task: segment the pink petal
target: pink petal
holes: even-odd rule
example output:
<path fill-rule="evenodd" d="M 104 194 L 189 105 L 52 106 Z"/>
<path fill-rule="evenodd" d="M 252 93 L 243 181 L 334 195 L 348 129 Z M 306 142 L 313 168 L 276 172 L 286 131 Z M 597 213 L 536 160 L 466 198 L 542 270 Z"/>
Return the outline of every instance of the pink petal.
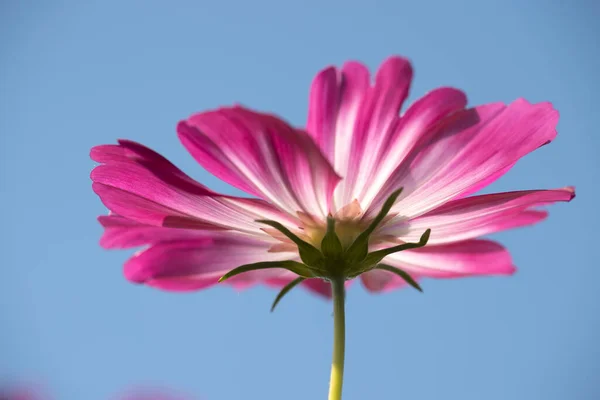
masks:
<path fill-rule="evenodd" d="M 561 201 L 569 201 L 575 197 L 574 187 L 552 190 L 543 190 L 521 191 L 475 196 L 451 201 L 440 207 L 422 216 L 408 221 L 399 216 L 381 229 L 380 234 L 393 236 L 407 242 L 416 242 L 428 227 L 432 230 L 428 245 L 461 241 L 509 229 L 533 224 L 545 219 L 547 213 L 534 208 Z"/>
<path fill-rule="evenodd" d="M 215 285 L 220 277 L 230 270 L 245 264 L 267 261 L 278 261 L 292 258 L 298 256 L 293 253 L 268 253 L 271 244 L 252 237 L 229 233 L 221 233 L 215 232 L 212 237 L 208 236 L 202 238 L 158 243 L 135 255 L 125 264 L 124 271 L 125 277 L 132 282 L 141 283 L 166 290 L 177 291 L 197 290 Z M 243 287 L 281 276 L 293 275 L 287 271 L 278 269 L 270 269 L 245 273 L 232 278 L 226 282 L 233 285 Z"/>
<path fill-rule="evenodd" d="M 94 190 L 100 197 L 103 203 L 113 212 L 127 218 L 147 225 L 199 229 L 233 229 L 262 236 L 266 236 L 255 220 L 264 218 L 277 220 L 291 226 L 297 226 L 297 221 L 262 200 L 231 197 L 216 194 L 190 178 L 157 153 L 136 143 L 121 140 L 118 145 L 106 145 L 93 148 L 91 154 L 95 160 L 106 163 L 95 168 L 91 174 Z"/>
<path fill-rule="evenodd" d="M 314 278 L 316 279 L 307 279 L 301 284 L 306 288 L 312 292 L 320 295 L 327 298 L 332 298 L 332 293 L 331 284 L 323 279 Z"/>
<path fill-rule="evenodd" d="M 200 195 L 214 195 L 215 193 L 210 190 L 186 175 L 164 157 L 152 150 L 142 145 L 132 141 L 126 140 L 119 140 L 117 145 L 100 145 L 91 149 L 90 156 L 94 161 L 103 164 L 114 164 L 121 165 L 120 163 L 139 165 L 149 173 L 156 176 L 170 185 L 183 188 L 188 192 Z"/>
<path fill-rule="evenodd" d="M 364 175 L 360 186 L 361 192 L 355 196 L 360 199 L 362 207 L 367 209 L 390 177 L 422 137 L 442 120 L 451 114 L 463 109 L 467 103 L 466 95 L 462 91 L 452 88 L 444 87 L 433 90 L 418 100 L 408 108 L 406 112 L 395 125 L 382 146 L 376 157 L 371 157 L 372 167 L 368 174 Z M 370 150 L 367 154 L 374 154 Z"/>
<path fill-rule="evenodd" d="M 392 210 L 408 218 L 419 216 L 453 199 L 460 198 L 490 183 L 504 173 L 522 157 L 553 139 L 556 135 L 555 127 L 558 121 L 558 114 L 549 103 L 541 103 L 533 105 L 524 100 L 520 99 L 507 106 L 499 103 L 482 106 L 456 113 L 442 122 L 440 126 L 425 133 L 392 175 L 371 205 L 370 214 L 376 212 L 392 191 L 404 186 L 401 197 Z"/>
<path fill-rule="evenodd" d="M 338 172 L 340 172 L 345 178 L 350 157 L 350 151 L 355 131 L 354 127 L 359 115 L 364 98 L 370 87 L 370 78 L 368 69 L 363 65 L 357 62 L 347 62 L 339 73 L 333 66 L 320 72 L 313 81 L 310 92 L 307 127 L 308 133 L 313 137 Z"/>
<path fill-rule="evenodd" d="M 467 241 L 435 246 L 426 246 L 420 249 L 404 251 L 387 256 L 382 262 L 404 270 L 415 277 L 451 278 L 482 275 L 511 275 L 515 270 L 510 254 L 505 248 L 496 242 L 485 240 L 467 240 Z"/>
<path fill-rule="evenodd" d="M 202 238 L 212 234 L 211 230 L 219 229 L 209 225 L 204 230 L 161 227 L 143 224 L 118 215 L 110 215 L 108 216 L 101 216 L 97 219 L 105 229 L 102 237 L 100 241 L 101 246 L 107 249 L 121 249 L 137 247 L 150 244 L 154 244 L 162 242 L 195 239 Z"/>
<path fill-rule="evenodd" d="M 389 57 L 380 67 L 376 75 L 374 86 L 370 85 L 369 72 L 365 66 L 356 62 L 346 63 L 339 73 L 333 68 L 325 69 L 315 77 L 311 89 L 308 122 L 308 130 L 334 165 L 336 170 L 344 175 L 344 179 L 335 191 L 335 204 L 337 208 L 343 207 L 357 198 L 364 207 L 364 195 L 369 190 L 377 192 L 378 187 L 373 187 L 373 180 L 377 178 L 381 181 L 375 185 L 380 187 L 397 165 L 399 159 L 397 153 L 407 146 L 407 141 L 411 141 L 415 130 L 423 129 L 448 113 L 464 107 L 464 95 L 460 92 L 449 89 L 443 90 L 433 96 L 439 104 L 439 110 L 433 107 L 430 100 L 416 104 L 412 111 L 407 113 L 407 120 L 401 123 L 398 116 L 402 105 L 408 94 L 412 78 L 412 68 L 409 61 L 400 57 Z M 458 105 L 456 99 L 458 93 Z"/>
<path fill-rule="evenodd" d="M 331 196 L 336 185 L 340 179 L 312 139 L 306 133 L 293 128 L 276 117 L 251 111 L 240 107 L 234 107 L 196 114 L 178 125 L 178 134 L 183 144 L 197 161 L 206 169 L 221 179 L 248 193 L 268 200 L 280 208 L 295 216 L 298 211 L 322 217 L 328 214 Z"/>
<path fill-rule="evenodd" d="M 387 271 L 379 270 L 375 269 L 367 272 L 360 275 L 363 285 L 369 292 L 384 292 L 403 287 L 407 285 L 403 279 L 396 275 Z"/>

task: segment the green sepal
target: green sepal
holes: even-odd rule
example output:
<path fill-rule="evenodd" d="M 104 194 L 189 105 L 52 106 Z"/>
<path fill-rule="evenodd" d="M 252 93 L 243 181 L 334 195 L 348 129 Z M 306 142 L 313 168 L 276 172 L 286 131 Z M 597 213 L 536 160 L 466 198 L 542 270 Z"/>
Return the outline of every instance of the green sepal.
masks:
<path fill-rule="evenodd" d="M 418 243 L 408 243 L 376 251 L 368 254 L 363 261 L 351 267 L 346 276 L 349 278 L 355 278 L 363 273 L 375 268 L 376 265 L 384 258 L 388 255 L 399 251 L 418 248 L 425 246 L 429 238 L 431 231 L 429 228 L 422 235 Z"/>
<path fill-rule="evenodd" d="M 298 248 L 300 257 L 306 265 L 318 267 L 322 267 L 323 263 L 323 256 L 319 250 L 310 244 L 301 239 L 284 226 L 276 221 L 266 220 L 257 220 L 256 222 L 262 223 L 271 226 L 283 234 L 295 243 Z"/>
<path fill-rule="evenodd" d="M 379 264 L 374 268 L 377 269 L 387 271 L 393 273 L 397 275 L 418 291 L 423 292 L 422 288 L 420 286 L 408 273 L 398 268 L 389 265 L 383 264 Z"/>
<path fill-rule="evenodd" d="M 289 291 L 302 282 L 307 278 L 301 277 L 299 277 L 289 283 L 281 289 L 281 290 L 276 297 L 271 307 L 271 311 L 272 313 L 279 302 Z"/>
<path fill-rule="evenodd" d="M 288 270 L 302 277 L 313 277 L 316 275 L 306 265 L 292 260 L 287 260 L 285 261 L 261 262 L 250 264 L 246 264 L 238 267 L 228 272 L 219 279 L 219 283 L 239 274 L 255 270 L 269 269 L 274 268 L 279 268 Z"/>
<path fill-rule="evenodd" d="M 365 257 L 363 264 L 369 265 L 373 265 L 379 263 L 382 259 L 388 255 L 405 250 L 414 249 L 424 247 L 427 243 L 429 239 L 431 233 L 431 229 L 427 229 L 421 236 L 419 242 L 415 243 L 406 243 L 388 248 L 372 252 Z"/>
<path fill-rule="evenodd" d="M 382 260 L 387 256 L 391 254 L 396 253 L 400 251 L 413 249 L 417 249 L 426 245 L 429 240 L 429 235 L 431 235 L 431 229 L 427 229 L 421 236 L 418 243 L 406 243 L 384 249 L 378 250 L 371 253 L 366 257 L 364 263 L 368 265 L 373 265 L 378 263 Z"/>
<path fill-rule="evenodd" d="M 335 220 L 331 217 L 327 217 L 327 230 L 325 235 L 322 240 L 321 245 L 321 250 L 323 254 L 326 258 L 336 259 L 340 259 L 342 255 L 343 251 L 343 247 L 341 242 L 335 231 Z"/>
<path fill-rule="evenodd" d="M 360 263 L 367 257 L 369 237 L 387 215 L 396 201 L 403 189 L 402 187 L 391 194 L 385 202 L 380 211 L 364 232 L 361 232 L 351 245 L 346 251 L 345 258 L 348 264 L 352 265 Z"/>

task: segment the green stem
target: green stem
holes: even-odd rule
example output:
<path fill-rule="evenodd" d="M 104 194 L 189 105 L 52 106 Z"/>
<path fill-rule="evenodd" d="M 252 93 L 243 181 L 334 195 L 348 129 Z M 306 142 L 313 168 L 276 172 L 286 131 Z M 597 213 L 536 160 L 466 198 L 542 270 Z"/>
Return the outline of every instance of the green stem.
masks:
<path fill-rule="evenodd" d="M 332 364 L 330 381 L 329 400 L 342 400 L 343 373 L 344 367 L 345 339 L 345 279 L 341 278 L 331 280 L 333 296 L 334 316 L 334 338 Z"/>

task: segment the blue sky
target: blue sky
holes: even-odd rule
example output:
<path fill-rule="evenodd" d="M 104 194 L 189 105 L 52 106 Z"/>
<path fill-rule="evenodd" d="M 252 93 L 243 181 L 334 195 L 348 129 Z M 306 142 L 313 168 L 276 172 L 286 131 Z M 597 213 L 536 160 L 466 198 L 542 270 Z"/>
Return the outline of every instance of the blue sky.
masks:
<path fill-rule="evenodd" d="M 314 74 L 323 66 L 357 58 L 374 68 L 389 54 L 402 54 L 412 59 L 416 74 L 411 100 L 440 84 L 464 88 L 473 104 L 526 97 L 531 101 L 551 100 L 561 113 L 558 140 L 528 156 L 486 191 L 577 186 L 577 197 L 571 204 L 552 207 L 550 219 L 537 226 L 494 236 L 511 250 L 519 272 L 513 277 L 423 282 L 424 295 L 410 289 L 372 297 L 356 285 L 348 296 L 348 339 L 345 399 L 583 400 L 600 398 L 600 290 L 600 268 L 596 259 L 600 171 L 598 127 L 600 51 L 595 43 L 600 6 L 592 1 L 429 1 L 227 1 L 54 1 L 7 1 L 0 3 L 0 204 L 2 211 L 0 264 L 0 382 L 41 382 L 60 400 L 101 400 L 135 384 L 170 388 L 207 400 L 274 399 L 303 400 L 325 398 L 328 384 L 332 329 L 331 305 L 302 291 L 291 292 L 274 314 L 268 313 L 275 291 L 262 287 L 239 293 L 224 287 L 186 295 L 166 293 L 127 283 L 120 269 L 130 252 L 106 252 L 97 245 L 102 230 L 94 219 L 106 211 L 91 190 L 89 148 L 121 138 L 135 139 L 159 151 L 198 180 L 224 193 L 239 193 L 205 173 L 184 150 L 174 134 L 177 121 L 196 111 L 237 102 L 279 114 L 299 126 L 305 122 L 308 86 Z"/>

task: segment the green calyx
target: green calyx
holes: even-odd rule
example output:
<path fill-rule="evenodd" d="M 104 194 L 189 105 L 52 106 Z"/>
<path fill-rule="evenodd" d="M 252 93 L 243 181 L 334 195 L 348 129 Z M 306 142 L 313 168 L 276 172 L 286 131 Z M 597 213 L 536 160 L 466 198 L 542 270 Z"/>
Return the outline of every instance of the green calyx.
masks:
<path fill-rule="evenodd" d="M 219 283 L 238 274 L 250 271 L 273 268 L 279 268 L 286 269 L 299 276 L 282 289 L 273 303 L 272 310 L 289 291 L 306 279 L 317 278 L 328 280 L 343 278 L 352 279 L 375 268 L 396 274 L 417 290 L 422 291 L 416 281 L 406 272 L 394 267 L 380 263 L 386 256 L 400 251 L 419 248 L 425 246 L 429 239 L 431 230 L 427 229 L 416 243 L 407 243 L 387 248 L 369 252 L 369 243 L 370 237 L 388 214 L 402 191 L 400 188 L 390 195 L 377 215 L 365 230 L 360 233 L 348 247 L 344 248 L 335 230 L 336 220 L 331 217 L 327 217 L 327 228 L 320 245 L 320 249 L 302 239 L 278 222 L 269 220 L 260 220 L 256 221 L 276 229 L 296 244 L 302 262 L 290 261 L 261 262 L 252 264 L 243 265 L 232 270 L 219 279 Z"/>

